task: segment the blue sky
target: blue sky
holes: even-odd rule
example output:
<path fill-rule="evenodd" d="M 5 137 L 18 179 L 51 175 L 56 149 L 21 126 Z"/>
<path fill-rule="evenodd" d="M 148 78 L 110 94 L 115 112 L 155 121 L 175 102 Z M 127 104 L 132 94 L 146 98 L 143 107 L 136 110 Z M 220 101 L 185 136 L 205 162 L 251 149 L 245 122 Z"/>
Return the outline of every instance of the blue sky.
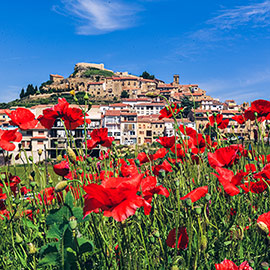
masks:
<path fill-rule="evenodd" d="M 239 102 L 250 101 L 261 98 L 270 100 L 270 0 L 263 1 L 235 0 L 198 1 L 166 0 L 56 0 L 38 1 L 34 0 L 16 1 L 2 1 L 0 11 L 0 102 L 6 102 L 17 98 L 21 89 L 31 83 L 38 86 L 49 79 L 49 74 L 54 73 L 69 76 L 73 71 L 74 65 L 78 62 L 104 63 L 106 67 L 115 71 L 128 71 L 132 74 L 139 75 L 145 70 L 168 83 L 172 81 L 173 74 L 179 74 L 181 84 L 197 84 L 209 94 L 222 100 L 233 98 Z"/>

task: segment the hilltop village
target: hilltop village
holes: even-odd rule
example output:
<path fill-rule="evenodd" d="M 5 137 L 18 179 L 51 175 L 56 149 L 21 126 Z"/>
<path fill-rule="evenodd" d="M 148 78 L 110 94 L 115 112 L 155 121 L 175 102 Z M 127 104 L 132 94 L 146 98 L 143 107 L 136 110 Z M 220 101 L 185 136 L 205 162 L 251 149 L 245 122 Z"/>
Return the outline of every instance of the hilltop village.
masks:
<path fill-rule="evenodd" d="M 132 146 L 154 143 L 158 136 L 173 136 L 175 131 L 174 120 L 166 118 L 159 120 L 159 112 L 166 106 L 168 102 L 182 105 L 183 100 L 191 102 L 195 106 L 183 117 L 177 119 L 178 123 L 202 131 L 208 123 L 208 117 L 214 113 L 221 113 L 224 119 L 229 118 L 230 122 L 227 128 L 223 130 L 223 134 L 229 134 L 233 137 L 252 138 L 254 134 L 254 127 L 239 124 L 231 118 L 241 114 L 249 104 L 238 104 L 233 100 L 227 100 L 223 102 L 206 94 L 205 90 L 201 89 L 198 84 L 181 84 L 179 75 L 174 75 L 172 83 L 167 83 L 153 77 L 147 78 L 131 75 L 127 72 L 114 72 L 104 68 L 103 64 L 79 63 L 75 65 L 74 72 L 67 78 L 54 74 L 50 74 L 50 80 L 42 84 L 39 95 L 47 96 L 53 93 L 67 94 L 71 91 L 75 94 L 85 92 L 93 103 L 87 117 L 92 121 L 88 126 L 88 131 L 101 127 L 108 128 L 108 136 L 113 136 L 117 145 Z M 58 152 L 67 148 L 67 142 L 64 128 L 61 122 L 56 122 L 54 127 L 49 131 L 39 123 L 33 130 L 22 131 L 23 137 L 21 143 L 17 145 L 15 153 L 23 149 L 37 161 L 46 158 L 56 158 Z M 84 127 L 71 131 L 78 147 L 84 142 Z M 0 109 L 0 125 L 2 129 L 15 128 L 9 125 L 9 119 L 4 109 Z M 44 109 L 52 107 L 53 104 L 31 106 L 30 110 L 38 117 Z M 11 107 L 8 112 L 17 108 Z M 44 150 L 41 155 L 37 154 Z"/>

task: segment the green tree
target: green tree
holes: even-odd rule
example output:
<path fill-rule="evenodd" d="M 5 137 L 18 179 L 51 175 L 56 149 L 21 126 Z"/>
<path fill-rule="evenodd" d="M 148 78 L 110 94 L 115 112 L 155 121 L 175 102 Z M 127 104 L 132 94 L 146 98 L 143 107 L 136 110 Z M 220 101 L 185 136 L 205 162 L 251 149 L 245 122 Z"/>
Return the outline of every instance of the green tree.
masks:
<path fill-rule="evenodd" d="M 154 75 L 150 75 L 147 71 L 145 71 L 139 76 L 145 79 L 150 79 L 151 80 L 155 79 L 155 76 Z"/>
<path fill-rule="evenodd" d="M 184 96 L 181 100 L 180 102 L 181 102 L 180 106 L 184 108 L 183 114 L 182 112 L 184 118 L 188 117 L 189 113 L 193 110 L 191 109 L 197 109 L 199 106 L 198 102 L 195 102 L 195 105 L 194 102 L 191 100 L 190 100 L 188 96 Z"/>
<path fill-rule="evenodd" d="M 22 99 L 25 95 L 25 92 L 23 87 L 20 94 L 20 98 Z"/>
<path fill-rule="evenodd" d="M 129 98 L 129 95 L 127 91 L 125 90 L 124 89 L 121 93 L 121 98 Z"/>

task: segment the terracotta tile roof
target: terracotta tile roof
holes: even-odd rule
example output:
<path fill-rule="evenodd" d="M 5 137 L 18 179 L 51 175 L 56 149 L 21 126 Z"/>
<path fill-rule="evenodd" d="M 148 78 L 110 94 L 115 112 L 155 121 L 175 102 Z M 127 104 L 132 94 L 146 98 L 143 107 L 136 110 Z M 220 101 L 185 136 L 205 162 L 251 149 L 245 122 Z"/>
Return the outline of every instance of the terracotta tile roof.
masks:
<path fill-rule="evenodd" d="M 123 112 L 121 111 L 120 115 L 121 113 L 121 117 L 122 115 L 125 116 L 125 115 L 128 116 L 137 116 L 137 113 L 133 112 Z"/>
<path fill-rule="evenodd" d="M 154 106 L 152 107 L 157 106 L 165 106 L 165 104 L 163 103 L 140 103 L 133 105 L 137 107 L 138 106 Z"/>
<path fill-rule="evenodd" d="M 63 76 L 56 74 L 50 74 L 50 76 L 58 78 L 65 78 Z"/>
<path fill-rule="evenodd" d="M 134 77 L 114 77 L 113 75 L 112 79 L 115 80 L 137 80 L 140 78 Z"/>
<path fill-rule="evenodd" d="M 104 83 L 102 82 L 89 82 L 88 85 L 102 85 Z"/>
<path fill-rule="evenodd" d="M 132 105 L 121 103 L 113 103 L 115 104 L 110 104 L 109 107 L 129 107 Z"/>
<path fill-rule="evenodd" d="M 120 116 L 121 111 L 119 110 L 109 110 L 105 111 L 105 116 Z"/>
<path fill-rule="evenodd" d="M 31 139 L 49 139 L 45 136 L 33 136 L 35 137 L 31 137 Z"/>
<path fill-rule="evenodd" d="M 151 101 L 152 103 L 152 100 L 148 98 L 141 98 L 131 99 L 125 98 L 123 99 L 122 100 L 122 101 L 129 102 L 144 101 Z"/>

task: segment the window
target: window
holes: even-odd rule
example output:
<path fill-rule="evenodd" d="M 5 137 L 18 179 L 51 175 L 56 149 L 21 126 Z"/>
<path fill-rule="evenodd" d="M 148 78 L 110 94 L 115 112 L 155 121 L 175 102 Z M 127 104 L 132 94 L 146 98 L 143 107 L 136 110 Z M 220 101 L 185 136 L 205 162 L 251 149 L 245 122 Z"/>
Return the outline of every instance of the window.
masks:
<path fill-rule="evenodd" d="M 135 131 L 130 131 L 130 135 L 135 135 Z"/>
<path fill-rule="evenodd" d="M 38 135 L 44 135 L 44 131 L 38 131 Z"/>
<path fill-rule="evenodd" d="M 147 130 L 146 132 L 146 136 L 152 136 L 152 131 L 151 130 Z"/>
<path fill-rule="evenodd" d="M 39 140 L 37 142 L 38 145 L 43 145 L 43 141 Z"/>

